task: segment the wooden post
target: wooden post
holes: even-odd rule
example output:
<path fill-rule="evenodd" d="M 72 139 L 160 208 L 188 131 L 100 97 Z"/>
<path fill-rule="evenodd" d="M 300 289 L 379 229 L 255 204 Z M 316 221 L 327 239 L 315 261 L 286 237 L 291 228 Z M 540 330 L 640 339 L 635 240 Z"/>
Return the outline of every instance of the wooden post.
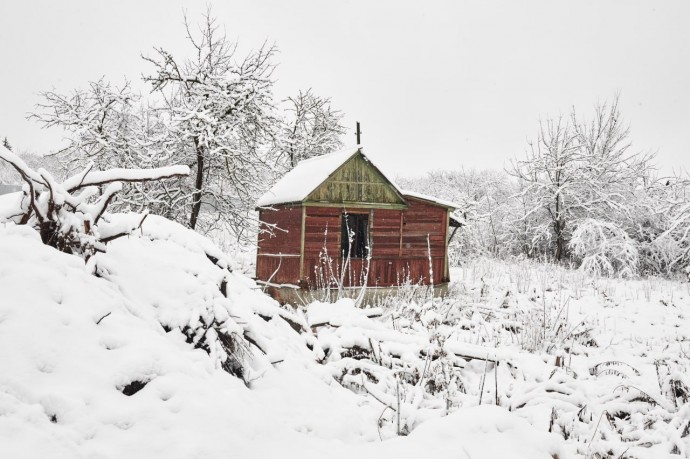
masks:
<path fill-rule="evenodd" d="M 400 214 L 400 226 L 399 247 L 399 258 L 403 257 L 402 256 L 403 235 L 403 227 L 404 221 L 403 212 L 401 209 Z"/>
<path fill-rule="evenodd" d="M 300 283 L 304 279 L 305 247 L 305 241 L 306 219 L 306 206 L 302 205 L 301 208 L 301 232 L 300 255 L 299 278 Z"/>
<path fill-rule="evenodd" d="M 450 282 L 449 269 L 449 257 L 448 253 L 449 243 L 448 231 L 450 227 L 449 228 L 451 210 L 448 209 L 445 216 L 445 221 L 443 233 L 444 237 L 445 244 L 444 249 L 444 282 Z"/>

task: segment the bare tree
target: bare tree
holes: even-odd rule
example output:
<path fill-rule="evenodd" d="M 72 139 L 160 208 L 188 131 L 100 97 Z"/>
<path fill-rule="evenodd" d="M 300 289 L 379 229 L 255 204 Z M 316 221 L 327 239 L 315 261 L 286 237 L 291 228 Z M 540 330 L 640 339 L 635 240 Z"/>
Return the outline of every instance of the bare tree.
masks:
<path fill-rule="evenodd" d="M 288 167 L 292 168 L 300 161 L 312 157 L 329 153 L 336 150 L 342 146 L 341 136 L 345 133 L 345 127 L 341 124 L 342 113 L 333 109 L 329 98 L 321 97 L 314 94 L 310 89 L 304 92 L 300 90 L 296 97 L 290 97 L 285 101 L 288 105 L 286 109 L 287 116 L 282 120 L 278 139 L 278 150 L 287 156 Z"/>
<path fill-rule="evenodd" d="M 91 161 L 98 168 L 103 169 L 111 167 L 133 167 L 137 161 L 135 155 L 142 150 L 137 142 L 137 131 L 140 125 L 136 104 L 140 98 L 131 92 L 130 85 L 127 81 L 120 88 L 102 79 L 89 83 L 86 89 L 77 89 L 67 94 L 61 94 L 53 91 L 41 92 L 43 101 L 37 105 L 35 112 L 29 115 L 29 119 L 33 119 L 45 127 L 61 127 L 68 135 L 66 145 L 56 152 L 66 169 L 71 172 L 81 169 Z"/>
<path fill-rule="evenodd" d="M 221 225 L 239 235 L 252 225 L 254 200 L 263 193 L 269 181 L 263 179 L 270 171 L 277 120 L 272 101 L 273 47 L 264 47 L 236 60 L 237 45 L 227 40 L 208 12 L 197 34 L 185 18 L 187 37 L 193 52 L 190 58 L 177 57 L 162 48 L 155 48 L 152 56 L 143 58 L 154 66 L 152 73 L 144 78 L 152 86 L 152 94 L 147 101 L 132 93 L 128 83 L 119 88 L 101 79 L 66 95 L 50 92 L 43 93 L 43 101 L 31 117 L 46 127 L 62 127 L 68 134 L 68 144 L 56 154 L 71 172 L 82 169 L 91 161 L 99 168 L 153 168 L 176 164 L 187 164 L 192 170 L 191 176 L 160 182 L 139 182 L 129 184 L 119 196 L 116 207 L 138 211 L 148 207 L 154 212 L 204 232 Z"/>
<path fill-rule="evenodd" d="M 214 227 L 220 213 L 227 223 L 240 226 L 248 219 L 255 199 L 263 190 L 264 183 L 261 179 L 268 165 L 266 144 L 273 138 L 276 123 L 272 98 L 272 80 L 274 48 L 265 46 L 240 59 L 236 60 L 237 44 L 228 41 L 214 20 L 208 12 L 203 25 L 197 33 L 193 33 L 189 22 L 185 19 L 188 42 L 193 46 L 193 57 L 186 59 L 177 58 L 162 48 L 155 48 L 155 56 L 143 58 L 154 66 L 154 72 L 143 79 L 152 84 L 152 90 L 163 98 L 164 104 L 160 109 L 170 121 L 163 143 L 176 152 L 176 159 L 192 168 L 190 199 L 182 203 L 187 209 L 189 226 L 195 230 L 203 219 L 202 231 Z M 209 210 L 202 218 L 202 208 Z"/>
<path fill-rule="evenodd" d="M 97 169 L 120 168 L 152 168 L 163 167 L 174 163 L 178 160 L 175 144 L 161 140 L 167 138 L 167 120 L 162 113 L 143 103 L 140 97 L 132 93 L 127 82 L 121 88 L 101 79 L 87 85 L 86 89 L 78 89 L 66 94 L 51 92 L 42 93 L 43 100 L 29 118 L 37 121 L 45 127 L 59 127 L 67 132 L 66 145 L 46 158 L 58 163 L 61 173 L 68 174 L 81 170 L 93 163 Z M 127 184 L 113 204 L 113 209 L 141 211 L 148 209 L 155 213 L 180 222 L 188 221 L 188 215 L 184 215 L 184 207 L 178 204 L 189 198 L 182 184 L 187 181 L 187 176 L 163 182 L 138 182 Z M 31 166 L 31 157 L 22 157 Z"/>
<path fill-rule="evenodd" d="M 526 159 L 514 162 L 510 173 L 518 179 L 522 189 L 520 193 L 529 197 L 530 207 L 520 219 L 527 219 L 537 212 L 543 215 L 534 231 L 533 243 L 540 239 L 551 240 L 551 233 L 555 238 L 555 246 L 554 259 L 560 260 L 565 249 L 566 227 L 572 210 L 570 205 L 576 200 L 577 188 L 574 183 L 579 180 L 580 157 L 575 135 L 565 119 L 561 118 L 540 123 L 540 127 L 536 141 L 530 143 Z"/>
<path fill-rule="evenodd" d="M 635 214 L 636 196 L 644 187 L 644 183 L 650 169 L 653 156 L 630 152 L 629 129 L 622 124 L 617 96 L 611 104 L 602 104 L 596 107 L 593 119 L 589 122 L 581 121 L 573 109 L 569 119 L 561 118 L 540 123 L 540 129 L 536 141 L 530 144 L 526 159 L 515 161 L 509 173 L 518 179 L 521 186 L 521 193 L 530 204 L 521 220 L 536 216 L 533 242 L 540 241 L 552 247 L 554 259 L 561 261 L 564 257 L 568 240 L 579 221 L 588 218 L 619 222 L 624 229 Z"/>
<path fill-rule="evenodd" d="M 190 57 L 178 56 L 160 47 L 142 58 L 154 67 L 143 79 L 151 85 L 151 94 L 144 99 L 131 91 L 129 83 L 117 87 L 102 79 L 67 94 L 45 92 L 41 103 L 30 117 L 46 127 L 60 127 L 67 132 L 67 144 L 56 153 L 65 169 L 72 173 L 92 162 L 99 168 L 154 168 L 183 163 L 191 168 L 191 175 L 161 182 L 137 182 L 127 184 L 113 204 L 116 209 L 140 211 L 145 208 L 204 233 L 217 229 L 254 241 L 252 232 L 256 227 L 254 204 L 276 177 L 302 158 L 326 153 L 340 146 L 339 137 L 344 130 L 340 124 L 341 114 L 330 107 L 330 100 L 307 91 L 287 100 L 282 114 L 274 105 L 272 92 L 275 48 L 267 45 L 241 56 L 237 44 L 228 40 L 209 11 L 198 29 L 185 18 L 186 37 L 191 49 Z"/>

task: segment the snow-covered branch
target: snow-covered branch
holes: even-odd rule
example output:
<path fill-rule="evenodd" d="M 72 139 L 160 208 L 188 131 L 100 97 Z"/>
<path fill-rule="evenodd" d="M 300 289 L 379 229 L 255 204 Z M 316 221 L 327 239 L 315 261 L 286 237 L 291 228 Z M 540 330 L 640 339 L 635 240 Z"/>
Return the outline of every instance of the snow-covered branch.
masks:
<path fill-rule="evenodd" d="M 87 259 L 96 252 L 105 250 L 105 243 L 113 239 L 112 234 L 124 235 L 136 227 L 115 229 L 109 227 L 109 223 L 103 220 L 107 207 L 121 190 L 123 181 L 133 182 L 156 181 L 174 177 L 183 177 L 189 175 L 189 168 L 185 166 L 173 166 L 149 170 L 136 170 L 118 169 L 103 171 L 94 171 L 91 165 L 80 173 L 59 184 L 49 172 L 43 169 L 35 171 L 16 155 L 4 147 L 0 146 L 0 159 L 15 168 L 25 183 L 22 199 L 16 212 L 12 212 L 10 220 L 18 224 L 33 226 L 39 232 L 44 243 L 65 252 L 78 254 Z M 97 198 L 99 185 L 107 185 L 102 194 Z"/>

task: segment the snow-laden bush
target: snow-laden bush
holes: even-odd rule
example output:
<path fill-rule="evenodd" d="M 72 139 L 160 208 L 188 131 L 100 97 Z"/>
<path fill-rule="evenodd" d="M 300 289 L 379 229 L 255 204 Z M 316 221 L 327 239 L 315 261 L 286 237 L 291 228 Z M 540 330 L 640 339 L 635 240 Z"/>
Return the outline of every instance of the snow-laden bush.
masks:
<path fill-rule="evenodd" d="M 673 238 L 669 237 L 658 237 L 650 241 L 645 240 L 638 242 L 639 264 L 639 272 L 644 275 L 670 275 L 678 269 L 676 262 L 679 255 L 683 252 L 681 244 Z"/>
<path fill-rule="evenodd" d="M 183 300 L 181 304 L 171 298 L 158 307 L 160 314 L 158 320 L 165 330 L 178 330 L 184 334 L 188 344 L 207 352 L 219 367 L 231 374 L 246 379 L 252 364 L 256 368 L 263 368 L 266 359 L 261 357 L 269 354 L 268 346 L 259 331 L 263 319 L 245 310 L 233 308 L 227 298 L 228 284 L 232 275 L 228 261 L 213 244 L 194 233 L 172 223 L 153 217 L 150 227 L 145 230 L 142 225 L 148 214 L 109 214 L 106 210 L 113 197 L 122 189 L 121 181 L 140 182 L 187 175 L 190 170 L 185 166 L 172 166 L 156 169 L 113 169 L 106 171 L 93 171 L 91 167 L 59 184 L 45 169 L 34 171 L 20 158 L 1 146 L 0 157 L 14 168 L 25 182 L 24 188 L 8 211 L 3 209 L 2 220 L 34 228 L 40 235 L 43 243 L 66 253 L 78 255 L 87 261 L 90 272 L 115 284 L 135 273 L 135 279 L 143 279 L 151 285 L 161 281 L 160 289 L 170 291 L 168 275 L 162 280 L 158 279 L 160 273 L 166 273 L 174 262 L 169 255 L 175 252 L 187 267 L 186 275 L 178 281 L 186 290 L 178 292 L 176 298 Z M 149 254 L 146 258 L 139 258 L 130 250 L 122 250 L 115 240 L 131 234 L 136 229 L 140 229 L 140 235 L 150 240 L 151 247 L 141 240 L 128 240 L 128 246 L 141 245 L 139 254 Z M 179 247 L 185 245 L 194 246 L 198 261 Z M 106 254 L 105 243 L 114 243 L 113 254 Z M 268 319 L 278 315 L 275 310 L 262 312 Z M 178 242 L 162 247 L 169 239 L 174 239 Z M 200 297 L 190 300 L 188 291 Z M 157 259 L 151 259 L 150 254 L 157 254 Z"/>
<path fill-rule="evenodd" d="M 610 276 L 617 274 L 623 277 L 634 276 L 637 272 L 637 266 L 639 257 L 637 248 L 635 243 L 624 230 L 614 223 L 588 218 L 578 223 L 569 243 L 569 247 L 573 254 L 581 260 L 580 269 L 590 274 L 598 276 Z"/>
<path fill-rule="evenodd" d="M 112 242 L 106 253 L 98 253 L 90 263 L 98 276 L 123 289 L 131 300 L 138 304 L 155 304 L 156 319 L 167 332 L 181 332 L 189 345 L 208 353 L 215 365 L 247 383 L 273 363 L 282 359 L 283 349 L 272 341 L 277 331 L 305 328 L 298 317 L 278 307 L 276 303 L 258 290 L 250 290 L 251 281 L 233 269 L 233 261 L 209 240 L 190 229 L 152 214 L 135 235 Z M 145 282 L 146 288 L 138 289 L 127 288 Z M 114 214 L 114 219 L 120 218 L 123 214 Z"/>
<path fill-rule="evenodd" d="M 373 319 L 383 311 L 379 308 L 358 309 L 352 299 L 342 299 L 335 303 L 312 303 L 307 309 L 307 321 L 314 332 L 313 347 L 319 361 L 329 369 L 337 382 L 357 393 L 369 395 L 382 405 L 377 424 L 381 438 L 408 434 L 424 421 L 447 414 L 466 404 L 468 400 L 460 371 L 467 362 L 461 355 L 464 349 L 445 345 L 451 333 L 450 328 L 442 326 L 444 319 L 429 302 L 421 304 L 407 304 L 404 315 L 395 313 L 382 322 Z M 391 329 L 385 324 L 389 319 L 393 324 Z"/>
<path fill-rule="evenodd" d="M 122 182 L 144 182 L 188 175 L 190 169 L 186 166 L 172 166 L 155 169 L 113 169 L 105 171 L 94 171 L 92 163 L 81 172 L 60 183 L 45 169 L 34 170 L 23 160 L 5 147 L 0 146 L 0 159 L 12 166 L 19 174 L 24 182 L 23 190 L 9 210 L 0 215 L 0 219 L 35 228 L 39 233 L 44 243 L 63 252 L 77 254 L 88 260 L 94 253 L 105 251 L 105 244 L 129 233 L 141 225 L 146 215 L 132 215 L 133 218 L 121 218 L 117 223 L 111 222 L 106 209 L 116 194 L 122 190 Z"/>

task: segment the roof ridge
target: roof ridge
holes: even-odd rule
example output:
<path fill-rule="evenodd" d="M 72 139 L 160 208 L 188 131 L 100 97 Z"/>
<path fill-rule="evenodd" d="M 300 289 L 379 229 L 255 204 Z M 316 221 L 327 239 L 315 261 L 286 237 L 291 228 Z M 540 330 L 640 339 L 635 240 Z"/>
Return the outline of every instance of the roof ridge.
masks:
<path fill-rule="evenodd" d="M 299 161 L 295 166 L 295 168 L 301 164 L 310 162 L 334 156 L 339 154 L 343 154 L 350 151 L 354 154 L 358 151 L 360 151 L 360 146 L 354 149 L 350 148 L 345 148 L 332 152 L 325 154 L 313 156 Z"/>

